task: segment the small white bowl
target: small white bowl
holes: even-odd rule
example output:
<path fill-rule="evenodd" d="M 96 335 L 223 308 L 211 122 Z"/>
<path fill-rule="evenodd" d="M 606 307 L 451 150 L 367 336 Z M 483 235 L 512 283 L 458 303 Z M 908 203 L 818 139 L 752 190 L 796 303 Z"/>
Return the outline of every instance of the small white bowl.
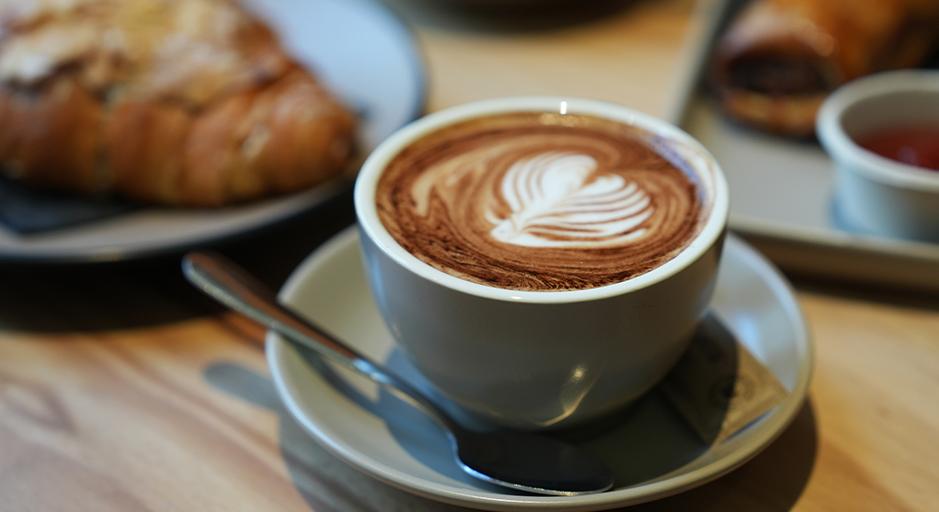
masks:
<path fill-rule="evenodd" d="M 838 169 L 836 183 L 836 206 L 843 221 L 851 228 L 861 232 L 926 241 L 939 242 L 939 172 L 905 164 L 882 157 L 859 146 L 855 139 L 878 129 L 908 125 L 939 125 L 939 71 L 922 70 L 882 73 L 855 81 L 837 90 L 823 104 L 817 120 L 817 132 L 822 145 L 834 160 Z"/>

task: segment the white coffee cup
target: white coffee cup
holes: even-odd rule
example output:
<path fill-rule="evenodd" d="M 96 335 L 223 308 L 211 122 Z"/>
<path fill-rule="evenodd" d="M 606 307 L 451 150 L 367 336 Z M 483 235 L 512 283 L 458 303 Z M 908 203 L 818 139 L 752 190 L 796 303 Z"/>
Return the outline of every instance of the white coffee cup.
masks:
<path fill-rule="evenodd" d="M 728 212 L 727 184 L 715 159 L 685 132 L 661 120 L 609 103 L 569 98 L 527 97 L 491 100 L 459 106 L 429 115 L 399 130 L 378 147 L 365 162 L 355 185 L 355 202 L 366 272 L 380 312 L 402 351 L 441 394 L 467 410 L 504 426 L 531 429 L 566 426 L 596 417 L 631 402 L 655 385 L 677 361 L 707 308 L 714 288 Z M 634 125 L 670 141 L 670 148 L 694 170 L 706 209 L 706 220 L 694 239 L 672 259 L 650 271 L 622 282 L 595 288 L 565 291 L 521 291 L 488 286 L 461 279 L 428 265 L 400 246 L 380 222 L 375 201 L 377 183 L 387 164 L 400 150 L 431 132 L 460 121 L 493 114 L 526 111 L 592 115 Z"/>

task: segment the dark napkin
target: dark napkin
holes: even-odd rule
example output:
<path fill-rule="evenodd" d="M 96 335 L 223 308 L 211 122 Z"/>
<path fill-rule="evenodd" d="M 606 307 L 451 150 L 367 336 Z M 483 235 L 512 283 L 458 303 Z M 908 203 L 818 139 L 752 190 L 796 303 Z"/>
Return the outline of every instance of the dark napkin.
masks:
<path fill-rule="evenodd" d="M 12 232 L 23 235 L 51 231 L 120 215 L 140 207 L 129 203 L 109 198 L 86 198 L 55 192 L 35 190 L 28 188 L 5 177 L 0 177 L 0 224 Z"/>
<path fill-rule="evenodd" d="M 939 69 L 939 48 L 937 48 L 926 61 L 924 67 L 928 69 Z"/>

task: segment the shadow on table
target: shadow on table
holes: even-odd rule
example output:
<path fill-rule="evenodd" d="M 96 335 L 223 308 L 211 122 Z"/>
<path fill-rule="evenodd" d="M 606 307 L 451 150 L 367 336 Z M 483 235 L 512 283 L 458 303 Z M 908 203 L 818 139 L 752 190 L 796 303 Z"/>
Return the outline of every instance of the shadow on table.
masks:
<path fill-rule="evenodd" d="M 908 309 L 939 312 L 939 294 L 929 290 L 915 290 L 900 286 L 879 285 L 868 283 L 861 284 L 821 276 L 787 272 L 786 275 L 800 292 L 807 292 L 811 294 L 845 298 L 855 301 L 879 304 L 887 304 Z"/>
<path fill-rule="evenodd" d="M 281 418 L 280 447 L 289 472 L 297 489 L 314 510 L 421 510 L 448 511 L 461 509 L 414 496 L 363 476 L 325 451 L 300 428 L 281 405 L 269 379 L 236 364 L 220 362 L 205 369 L 205 379 L 215 387 L 229 394 L 275 412 Z M 791 424 L 774 443 L 743 467 L 707 485 L 672 497 L 635 507 L 629 510 L 790 510 L 798 500 L 812 472 L 817 450 L 816 420 L 811 401 L 807 401 Z M 387 393 L 380 393 L 378 402 L 370 401 L 355 390 L 346 389 L 347 395 L 368 409 L 383 409 L 387 414 L 389 406 L 396 411 L 390 430 L 397 430 L 396 437 L 407 435 L 406 423 L 414 433 L 426 434 L 426 429 L 420 426 L 429 421 L 416 409 Z M 445 439 L 431 436 L 427 442 L 441 446 L 429 447 L 438 454 L 411 454 L 419 459 L 437 461 L 432 469 L 454 478 L 463 478 L 455 464 L 444 462 L 439 451 L 446 450 Z"/>
<path fill-rule="evenodd" d="M 222 308 L 195 290 L 183 277 L 180 270 L 182 252 L 134 261 L 60 265 L 42 264 L 0 264 L 0 329 L 36 332 L 70 332 L 81 333 L 164 324 L 219 313 Z M 322 206 L 289 221 L 258 233 L 218 245 L 215 250 L 235 260 L 276 289 L 304 257 L 354 220 L 350 193 L 344 193 Z"/>
<path fill-rule="evenodd" d="M 386 0 L 391 7 L 410 23 L 439 30 L 463 32 L 501 34 L 535 33 L 567 28 L 601 21 L 622 11 L 636 7 L 641 4 L 653 4 L 650 0 L 423 0 Z"/>
<path fill-rule="evenodd" d="M 660 500 L 626 509 L 632 511 L 667 511 L 678 510 L 715 511 L 738 510 L 785 511 L 793 508 L 804 491 L 814 467 L 818 445 L 817 423 L 811 400 L 808 400 L 786 430 L 767 448 L 744 466 L 715 481 L 690 491 Z"/>
<path fill-rule="evenodd" d="M 236 363 L 218 362 L 204 369 L 204 377 L 209 384 L 228 395 L 270 411 L 280 417 L 279 440 L 281 453 L 294 486 L 311 508 L 317 512 L 332 511 L 385 512 L 433 510 L 443 512 L 457 511 L 463 509 L 437 503 L 402 491 L 365 476 L 329 453 L 316 442 L 310 436 L 289 414 L 281 403 L 270 379 Z"/>

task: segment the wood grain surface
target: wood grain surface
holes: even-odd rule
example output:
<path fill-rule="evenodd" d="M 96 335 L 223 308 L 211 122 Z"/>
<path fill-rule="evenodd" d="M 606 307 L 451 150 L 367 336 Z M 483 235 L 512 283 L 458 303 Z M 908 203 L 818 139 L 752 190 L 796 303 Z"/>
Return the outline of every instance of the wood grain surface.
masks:
<path fill-rule="evenodd" d="M 128 264 L 47 268 L 0 268 L 0 511 L 371 511 L 458 510 L 390 488 L 366 477 L 324 452 L 289 418 L 273 390 L 262 351 L 263 330 L 199 297 L 181 278 L 176 257 Z M 635 510 L 934 510 L 939 502 L 939 411 L 934 394 L 939 387 L 939 298 L 796 279 L 798 294 L 816 340 L 817 364 L 809 400 L 791 427 L 769 448 L 739 470 L 699 489 L 640 507 Z M 429 0 L 393 0 L 392 5 L 415 27 L 427 54 L 431 109 L 481 97 L 538 93 L 566 93 L 615 100 L 658 115 L 666 110 L 673 81 L 680 75 L 683 38 L 694 26 L 690 0 L 605 3 L 596 11 L 539 16 L 457 13 Z M 295 222 L 220 249 L 277 287 L 306 254 L 354 220 L 348 193 Z"/>

